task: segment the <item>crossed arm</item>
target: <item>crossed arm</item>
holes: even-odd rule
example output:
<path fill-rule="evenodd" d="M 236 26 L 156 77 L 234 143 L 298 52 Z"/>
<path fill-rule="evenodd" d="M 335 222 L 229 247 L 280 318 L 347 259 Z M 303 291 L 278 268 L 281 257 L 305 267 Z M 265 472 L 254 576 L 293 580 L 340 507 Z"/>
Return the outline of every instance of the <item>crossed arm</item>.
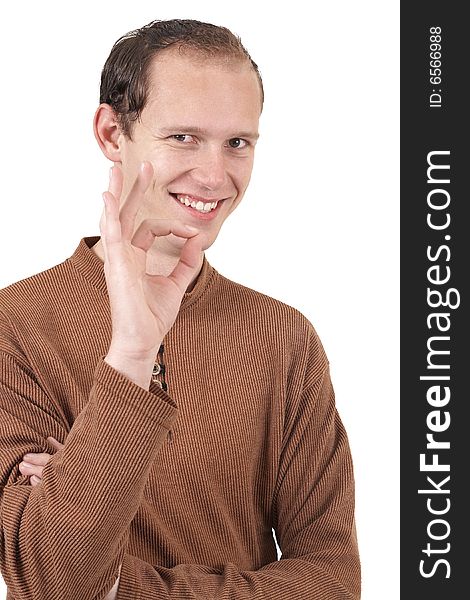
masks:
<path fill-rule="evenodd" d="M 42 481 L 43 469 L 52 457 L 49 453 L 44 452 L 42 453 L 29 453 L 23 456 L 23 460 L 18 467 L 23 476 L 29 477 L 30 486 L 38 486 Z M 114 600 L 117 598 L 117 594 L 120 578 L 119 575 L 113 587 L 103 600 Z M 64 445 L 50 435 L 47 439 L 55 449 L 59 451 L 63 449 Z"/>
<path fill-rule="evenodd" d="M 256 571 L 241 571 L 232 563 L 216 569 L 200 564 L 183 564 L 170 568 L 146 562 L 121 550 L 111 555 L 111 543 L 107 542 L 115 570 L 106 570 L 115 577 L 109 581 L 106 591 L 115 583 L 118 571 L 117 558 L 122 566 L 120 586 L 116 598 L 127 600 L 135 597 L 197 600 L 230 597 L 237 600 L 253 600 L 268 597 L 272 600 L 302 599 L 317 600 L 359 600 L 359 589 L 357 551 L 355 544 L 350 467 L 344 431 L 340 426 L 331 399 L 331 386 L 327 371 L 322 379 L 311 384 L 305 392 L 299 404 L 300 409 L 293 413 L 286 422 L 285 448 L 279 466 L 278 480 L 273 499 L 273 524 L 283 555 L 282 560 L 265 565 Z M 38 462 L 28 473 L 40 478 L 43 467 L 44 475 L 43 483 L 32 487 L 42 495 L 34 497 L 34 502 L 44 495 L 46 502 L 55 486 L 56 472 L 61 463 L 55 458 L 71 449 L 73 430 L 64 442 L 67 446 L 62 453 L 54 443 L 57 453 L 42 466 L 48 456 L 39 457 Z M 137 439 L 129 443 L 122 439 L 125 447 L 120 459 L 105 476 L 99 465 L 92 466 L 93 471 L 99 471 L 103 490 L 110 486 L 118 491 L 117 501 L 120 508 L 117 514 L 122 515 L 128 504 L 113 481 L 132 480 L 132 471 L 126 476 L 129 465 L 128 456 Z M 90 545 L 86 540 L 78 541 L 67 545 L 72 549 L 79 544 L 90 556 L 105 546 L 101 543 Z M 96 559 L 89 559 L 87 563 L 92 571 Z M 118 478 L 110 474 L 114 468 L 121 472 Z M 11 512 L 14 497 L 10 497 L 7 507 Z M 111 518 L 110 522 L 123 521 L 120 516 Z M 72 514 L 64 523 L 74 523 Z M 35 538 L 28 546 L 37 545 Z M 99 488 L 97 479 L 92 485 Z M 119 469 L 119 462 L 126 463 Z"/>
<path fill-rule="evenodd" d="M 2 499 L 2 522 L 7 582 L 17 598 L 104 598 L 116 582 L 121 564 L 120 580 L 116 598 L 127 600 L 135 598 L 165 598 L 254 600 L 268 597 L 272 600 L 358 600 L 358 565 L 354 534 L 352 480 L 345 435 L 334 410 L 328 373 L 307 387 L 286 422 L 285 447 L 279 463 L 278 480 L 273 497 L 273 526 L 283 554 L 282 559 L 252 571 L 242 570 L 230 562 L 215 568 L 202 564 L 179 564 L 170 569 L 163 564 L 147 562 L 128 552 L 129 526 L 139 506 L 147 476 L 148 465 L 158 466 L 158 449 L 167 437 L 167 429 L 158 424 L 169 420 L 155 417 L 161 413 L 164 393 L 133 395 L 140 388 L 126 383 L 122 397 L 116 394 L 118 387 L 102 388 L 104 375 L 114 377 L 114 373 L 103 366 L 97 373 L 97 393 L 78 416 L 69 432 L 58 431 L 56 422 L 49 419 L 39 426 L 63 442 L 63 448 L 35 435 L 33 427 L 23 428 L 21 436 L 32 440 L 28 451 L 46 450 L 51 457 L 41 469 L 29 470 L 28 475 L 44 476 L 40 484 L 30 486 L 25 476 L 28 468 L 21 467 L 23 475 L 21 482 L 13 470 Z M 8 389 L 1 393 L 0 423 L 15 423 L 12 402 L 8 413 L 4 402 Z M 117 412 L 122 414 L 122 422 L 127 424 L 125 431 L 114 425 L 112 417 Z M 15 396 L 14 403 L 29 405 L 21 396 Z M 8 441 L 8 430 L 4 430 L 2 442 Z M 125 385 L 125 377 L 113 380 Z M 41 403 L 39 392 L 35 402 Z"/>

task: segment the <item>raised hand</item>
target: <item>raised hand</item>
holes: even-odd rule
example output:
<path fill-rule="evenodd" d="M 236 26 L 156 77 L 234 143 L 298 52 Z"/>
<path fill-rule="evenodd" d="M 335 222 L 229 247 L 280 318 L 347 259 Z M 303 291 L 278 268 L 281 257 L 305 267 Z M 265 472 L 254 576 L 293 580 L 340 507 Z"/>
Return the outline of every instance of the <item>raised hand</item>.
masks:
<path fill-rule="evenodd" d="M 177 220 L 159 219 L 146 219 L 136 228 L 135 221 L 146 191 L 152 181 L 153 166 L 145 161 L 126 199 L 120 208 L 120 197 L 122 193 L 122 174 L 118 166 L 112 169 L 109 190 L 102 195 L 105 205 L 100 224 L 102 245 L 104 253 L 105 271 L 111 309 L 112 327 L 112 339 L 105 361 L 139 385 L 148 389 L 152 368 L 159 346 L 176 319 L 185 292 L 201 265 L 202 249 L 198 230 L 188 226 Z M 177 265 L 168 276 L 154 275 L 147 272 L 147 254 L 156 237 L 169 235 L 170 233 L 186 239 Z"/>

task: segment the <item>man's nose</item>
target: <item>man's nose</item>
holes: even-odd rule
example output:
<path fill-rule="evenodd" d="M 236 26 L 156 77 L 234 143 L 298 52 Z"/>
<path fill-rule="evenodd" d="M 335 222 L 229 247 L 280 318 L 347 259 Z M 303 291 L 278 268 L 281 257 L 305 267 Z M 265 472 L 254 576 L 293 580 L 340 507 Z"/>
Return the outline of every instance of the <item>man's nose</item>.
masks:
<path fill-rule="evenodd" d="M 222 188 L 226 182 L 227 173 L 226 168 L 224 152 L 224 148 L 216 147 L 208 147 L 199 151 L 198 156 L 198 166 L 194 169 L 193 174 L 195 178 L 200 185 L 208 190 L 216 190 Z"/>

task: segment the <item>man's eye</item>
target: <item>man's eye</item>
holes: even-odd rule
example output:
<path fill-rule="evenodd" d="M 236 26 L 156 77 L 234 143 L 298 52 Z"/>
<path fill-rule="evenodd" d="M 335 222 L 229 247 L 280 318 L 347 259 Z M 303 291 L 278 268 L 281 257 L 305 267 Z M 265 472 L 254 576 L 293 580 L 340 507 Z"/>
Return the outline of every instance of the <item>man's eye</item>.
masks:
<path fill-rule="evenodd" d="M 231 148 L 238 149 L 246 147 L 248 145 L 247 141 L 241 138 L 233 138 L 228 141 L 228 144 Z"/>
<path fill-rule="evenodd" d="M 170 136 L 177 141 L 184 142 L 182 143 L 187 143 L 191 141 L 192 136 L 188 134 L 177 134 Z"/>

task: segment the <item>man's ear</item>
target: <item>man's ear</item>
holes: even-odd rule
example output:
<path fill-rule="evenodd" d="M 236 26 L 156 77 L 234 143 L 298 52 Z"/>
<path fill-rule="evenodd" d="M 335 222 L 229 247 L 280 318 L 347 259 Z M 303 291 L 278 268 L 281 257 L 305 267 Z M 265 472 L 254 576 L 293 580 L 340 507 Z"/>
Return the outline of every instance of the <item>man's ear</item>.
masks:
<path fill-rule="evenodd" d="M 119 125 L 116 118 L 115 112 L 109 104 L 103 103 L 96 110 L 93 122 L 93 128 L 95 137 L 104 155 L 111 161 L 115 163 L 121 162 L 120 140 L 121 132 Z"/>

